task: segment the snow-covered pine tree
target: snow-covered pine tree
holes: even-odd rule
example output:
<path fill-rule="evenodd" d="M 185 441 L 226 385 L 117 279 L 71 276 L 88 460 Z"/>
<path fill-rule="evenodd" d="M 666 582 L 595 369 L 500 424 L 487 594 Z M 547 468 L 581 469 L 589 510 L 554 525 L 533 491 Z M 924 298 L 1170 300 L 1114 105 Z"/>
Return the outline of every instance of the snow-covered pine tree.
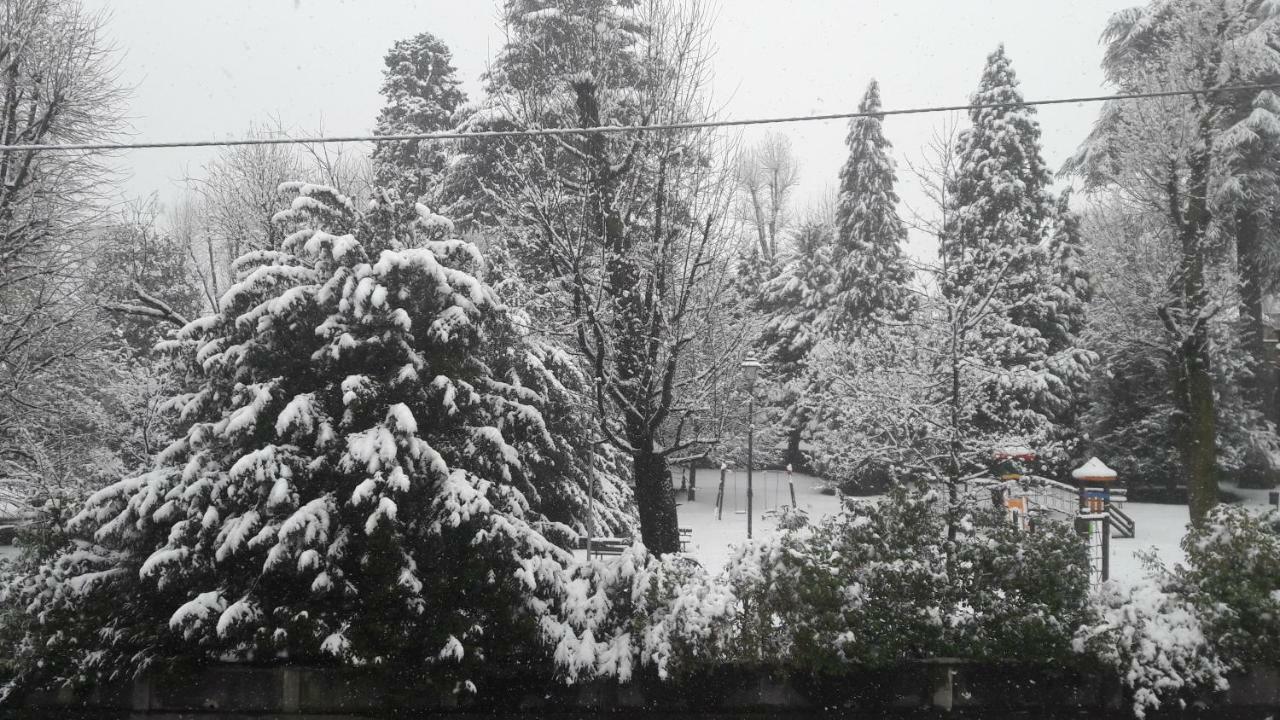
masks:
<path fill-rule="evenodd" d="M 824 310 L 824 290 L 835 283 L 832 267 L 833 233 L 830 226 L 820 221 L 809 221 L 802 223 L 793 236 L 790 250 L 783 256 L 773 274 L 758 289 L 754 306 L 764 320 L 755 344 L 768 371 L 767 381 L 773 392 L 770 405 L 779 409 L 779 418 L 787 436 L 787 448 L 783 461 L 797 468 L 808 465 L 800 450 L 803 429 L 812 414 L 806 400 L 806 372 L 809 354 L 821 339 L 818 320 Z"/>
<path fill-rule="evenodd" d="M 380 92 L 386 100 L 375 125 L 375 135 L 389 135 L 438 132 L 453 128 L 455 111 L 467 100 L 453 67 L 451 52 L 441 39 L 428 32 L 422 32 L 410 38 L 396 42 L 385 57 L 384 79 Z M 436 202 L 436 195 L 449 159 L 440 141 L 402 140 L 375 144 L 372 157 L 376 182 L 383 187 L 396 189 L 407 202 Z"/>
<path fill-rule="evenodd" d="M 897 213 L 896 174 L 890 144 L 882 133 L 882 116 L 871 115 L 852 119 L 846 142 L 850 155 L 841 170 L 836 210 L 836 230 L 830 258 L 834 282 L 822 288 L 825 295 L 817 323 L 824 332 L 845 335 L 857 334 L 871 318 L 886 312 L 901 317 L 909 314 L 911 297 L 905 288 L 912 278 L 901 248 L 906 240 L 906 229 Z M 859 112 L 874 113 L 881 108 L 878 82 L 872 79 L 859 106 Z"/>
<path fill-rule="evenodd" d="M 989 287 L 980 280 L 1001 286 L 1000 296 L 1013 299 L 1036 284 L 1039 261 L 1033 249 L 1039 244 L 1052 215 L 1052 199 L 1049 192 L 1050 175 L 1040 153 L 1040 130 L 1031 107 L 1015 105 L 1024 99 L 1010 61 L 1002 45 L 988 57 L 978 89 L 969 99 L 977 106 L 969 111 L 971 126 L 960 134 L 956 172 L 950 181 L 951 221 L 942 240 L 941 255 L 955 270 L 946 290 L 951 295 L 976 286 Z"/>
<path fill-rule="evenodd" d="M 73 520 L 67 545 L 38 570 L 10 580 L 4 591 L 7 643 L 19 671 L 16 683 L 91 680 L 125 675 L 167 658 L 336 658 L 346 663 L 439 668 L 439 677 L 465 678 L 481 663 L 536 649 L 572 558 L 537 531 L 550 527 L 536 507 L 541 487 L 555 486 L 582 440 L 552 438 L 542 408 L 557 413 L 556 357 L 526 347 L 489 289 L 474 276 L 480 261 L 473 245 L 446 238 L 450 223 L 418 205 L 408 232 L 369 232 L 385 223 L 362 220 L 348 200 L 328 188 L 293 183 L 291 208 L 280 215 L 293 230 L 280 250 L 249 253 L 237 263 L 238 281 L 222 298 L 218 312 L 185 326 L 173 347 L 187 356 L 196 380 L 194 391 L 174 399 L 182 430 L 149 471 L 95 492 Z"/>
<path fill-rule="evenodd" d="M 987 365 L 1001 370 L 988 381 L 987 401 L 974 420 L 983 426 L 1036 447 L 1042 457 L 1061 457 L 1060 438 L 1073 432 L 1058 414 L 1075 405 L 1073 393 L 1092 356 L 1077 349 L 1070 322 L 1059 314 L 1076 310 L 1057 307 L 1058 296 L 1080 278 L 1058 279 L 1062 264 L 1050 256 L 1055 214 L 1049 174 L 1040 152 L 1040 130 L 1032 108 L 1018 104 L 1024 100 L 1003 45 L 988 57 L 978 91 L 970 98 L 977 107 L 970 111 L 971 127 L 960 136 L 956 173 L 949 184 L 951 221 L 941 241 L 941 257 L 947 268 L 942 292 L 953 301 L 967 294 L 989 295 L 990 309 L 1005 322 L 990 324 Z"/>
<path fill-rule="evenodd" d="M 1048 454 L 1057 461 L 1054 471 L 1066 471 L 1061 463 L 1075 458 L 1081 453 L 1083 437 L 1081 417 L 1086 405 L 1090 379 L 1098 360 L 1094 352 L 1084 349 L 1083 335 L 1087 327 L 1089 303 L 1093 295 L 1090 276 L 1085 265 L 1085 253 L 1079 217 L 1070 207 L 1070 190 L 1058 196 L 1046 249 L 1047 275 L 1039 293 L 1033 297 L 1039 303 L 1037 328 L 1047 342 L 1046 363 L 1061 384 L 1047 387 L 1043 397 L 1055 423 L 1049 442 L 1054 446 Z"/>

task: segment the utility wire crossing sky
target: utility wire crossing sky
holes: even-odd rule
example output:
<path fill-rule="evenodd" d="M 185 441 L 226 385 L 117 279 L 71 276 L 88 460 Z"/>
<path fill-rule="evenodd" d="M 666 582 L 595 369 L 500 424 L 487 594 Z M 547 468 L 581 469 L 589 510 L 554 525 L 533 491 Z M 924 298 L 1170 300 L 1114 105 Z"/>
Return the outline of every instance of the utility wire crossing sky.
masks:
<path fill-rule="evenodd" d="M 1033 100 L 1016 103 L 997 103 L 936 106 L 890 110 L 731 120 L 714 120 L 694 122 L 644 125 L 615 125 L 609 126 L 466 132 L 419 133 L 388 135 L 250 138 L 233 140 L 60 144 L 0 144 L 0 152 L 17 151 L 57 151 L 128 150 L 168 148 L 331 143 L 384 142 L 420 140 L 496 139 L 507 138 L 679 130 L 737 126 L 792 123 L 972 110 L 1144 99 L 1229 92 L 1280 89 L 1280 83 L 1271 83 L 1206 88 Z"/>

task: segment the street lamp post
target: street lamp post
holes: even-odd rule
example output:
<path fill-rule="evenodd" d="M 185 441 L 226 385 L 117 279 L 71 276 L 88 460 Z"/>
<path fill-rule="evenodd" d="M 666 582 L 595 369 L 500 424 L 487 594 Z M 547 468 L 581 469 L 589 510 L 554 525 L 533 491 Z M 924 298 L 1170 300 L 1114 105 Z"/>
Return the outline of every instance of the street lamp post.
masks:
<path fill-rule="evenodd" d="M 596 528 L 595 527 L 594 500 L 596 479 L 595 476 L 595 451 L 596 445 L 594 440 L 588 445 L 589 457 L 588 473 L 589 489 L 588 517 L 586 545 L 587 558 L 590 562 L 592 555 L 592 543 Z"/>
<path fill-rule="evenodd" d="M 753 532 L 753 447 L 754 425 L 754 387 L 762 364 L 753 358 L 749 358 L 741 363 L 741 368 L 746 381 L 749 398 L 748 421 L 747 488 L 747 538 L 752 540 Z"/>

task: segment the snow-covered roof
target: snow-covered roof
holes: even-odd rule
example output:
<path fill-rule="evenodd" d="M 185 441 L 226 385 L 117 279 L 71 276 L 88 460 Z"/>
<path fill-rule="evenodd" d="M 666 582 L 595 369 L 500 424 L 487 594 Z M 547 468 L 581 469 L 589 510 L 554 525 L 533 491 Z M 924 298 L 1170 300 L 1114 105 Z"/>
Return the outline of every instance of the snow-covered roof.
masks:
<path fill-rule="evenodd" d="M 1027 460 L 1034 460 L 1036 457 L 1035 451 L 1025 446 L 1009 446 L 1007 447 L 998 448 L 993 451 L 993 459 L 1008 459 L 1013 458 Z"/>
<path fill-rule="evenodd" d="M 1087 480 L 1108 481 L 1113 480 L 1117 477 L 1117 472 L 1107 466 L 1095 456 L 1091 458 L 1081 466 L 1072 471 L 1073 478 L 1080 480 Z"/>

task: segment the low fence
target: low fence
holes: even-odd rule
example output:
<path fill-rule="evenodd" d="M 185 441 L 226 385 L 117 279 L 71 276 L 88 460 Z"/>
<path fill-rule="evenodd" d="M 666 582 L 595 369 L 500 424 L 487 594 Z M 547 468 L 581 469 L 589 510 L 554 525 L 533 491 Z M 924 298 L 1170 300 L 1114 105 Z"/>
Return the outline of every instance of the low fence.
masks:
<path fill-rule="evenodd" d="M 947 659 L 916 663 L 887 670 L 854 670 L 836 675 L 789 675 L 758 668 L 725 667 L 678 682 L 645 677 L 626 684 L 598 680 L 568 687 L 537 674 L 511 673 L 503 680 L 479 682 L 481 695 L 465 699 L 402 672 L 399 678 L 350 668 L 212 666 L 184 674 L 155 675 L 113 687 L 29 695 L 16 707 L 0 708 L 0 718 L 181 718 L 208 720 L 263 717 L 285 718 L 440 717 L 458 718 L 505 716 L 528 718 L 643 718 L 647 719 L 743 717 L 969 717 L 999 720 L 1006 718 L 1131 718 L 1127 697 L 1113 674 L 1037 666 L 979 664 Z M 1230 690 L 1200 698 L 1204 710 L 1163 710 L 1148 717 L 1261 718 L 1280 710 L 1280 669 L 1267 668 L 1234 678 Z"/>

